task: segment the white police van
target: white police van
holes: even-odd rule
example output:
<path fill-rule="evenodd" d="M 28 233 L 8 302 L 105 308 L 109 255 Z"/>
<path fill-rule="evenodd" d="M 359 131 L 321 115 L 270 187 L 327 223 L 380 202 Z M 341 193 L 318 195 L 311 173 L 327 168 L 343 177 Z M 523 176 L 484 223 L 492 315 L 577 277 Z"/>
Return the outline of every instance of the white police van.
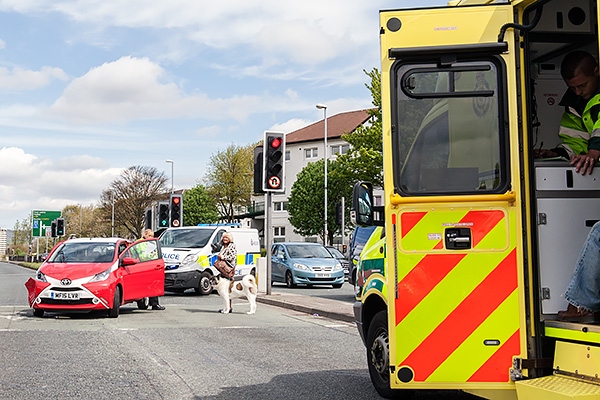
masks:
<path fill-rule="evenodd" d="M 165 264 L 165 291 L 180 292 L 192 288 L 199 294 L 205 295 L 211 293 L 210 277 L 219 273 L 213 266 L 218 254 L 223 233 L 228 232 L 232 234 L 237 251 L 237 264 L 234 277 L 238 279 L 243 275 L 256 273 L 256 261 L 260 256 L 260 243 L 257 229 L 240 228 L 238 224 L 207 224 L 203 225 L 174 228 L 169 228 L 162 233 L 159 238 L 163 257 Z"/>

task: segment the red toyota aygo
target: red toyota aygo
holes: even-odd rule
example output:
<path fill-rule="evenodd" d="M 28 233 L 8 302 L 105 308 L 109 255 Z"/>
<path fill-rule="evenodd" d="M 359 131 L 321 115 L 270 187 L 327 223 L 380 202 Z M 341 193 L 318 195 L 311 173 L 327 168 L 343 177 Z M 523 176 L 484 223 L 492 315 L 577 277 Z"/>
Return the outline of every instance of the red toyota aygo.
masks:
<path fill-rule="evenodd" d="M 25 283 L 28 293 L 29 304 L 33 309 L 34 316 L 42 317 L 45 311 L 60 311 L 67 312 L 80 311 L 107 310 L 108 316 L 114 318 L 118 317 L 120 306 L 127 303 L 136 302 L 139 309 L 148 309 L 148 297 L 164 295 L 164 264 L 158 240 L 154 238 L 135 242 L 131 242 L 121 238 L 80 238 L 67 240 L 56 245 L 33 277 Z"/>

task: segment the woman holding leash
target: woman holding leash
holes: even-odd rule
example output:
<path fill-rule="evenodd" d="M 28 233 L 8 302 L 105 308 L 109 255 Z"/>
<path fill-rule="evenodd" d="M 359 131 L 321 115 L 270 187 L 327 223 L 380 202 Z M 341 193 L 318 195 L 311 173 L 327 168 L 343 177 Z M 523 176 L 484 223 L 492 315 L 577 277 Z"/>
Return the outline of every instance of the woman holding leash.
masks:
<path fill-rule="evenodd" d="M 232 280 L 235 272 L 235 268 L 237 264 L 237 250 L 232 237 L 231 233 L 225 232 L 222 236 L 221 241 L 222 245 L 217 257 L 219 258 L 217 259 L 223 261 L 232 269 L 230 273 L 226 274 L 220 268 L 221 276 L 227 279 Z M 229 313 L 233 312 L 232 311 L 232 304 L 230 299 L 230 307 Z"/>

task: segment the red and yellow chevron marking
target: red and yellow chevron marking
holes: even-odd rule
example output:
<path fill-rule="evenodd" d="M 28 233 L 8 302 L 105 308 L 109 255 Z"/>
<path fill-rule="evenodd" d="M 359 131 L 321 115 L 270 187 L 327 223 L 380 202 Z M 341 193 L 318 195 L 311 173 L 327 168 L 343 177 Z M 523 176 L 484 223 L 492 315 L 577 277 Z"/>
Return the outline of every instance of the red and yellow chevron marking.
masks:
<path fill-rule="evenodd" d="M 452 209 L 432 212 L 409 212 L 401 214 L 398 263 L 398 298 L 395 302 L 395 338 L 392 346 L 398 368 L 410 368 L 414 375 L 413 382 L 508 382 L 513 357 L 520 354 L 520 340 L 517 259 L 514 234 L 509 234 L 509 217 L 503 209 L 477 211 Z M 445 227 L 467 227 L 471 229 L 472 248 L 464 251 L 449 251 L 444 249 L 443 234 Z M 417 251 L 408 251 L 418 241 Z"/>

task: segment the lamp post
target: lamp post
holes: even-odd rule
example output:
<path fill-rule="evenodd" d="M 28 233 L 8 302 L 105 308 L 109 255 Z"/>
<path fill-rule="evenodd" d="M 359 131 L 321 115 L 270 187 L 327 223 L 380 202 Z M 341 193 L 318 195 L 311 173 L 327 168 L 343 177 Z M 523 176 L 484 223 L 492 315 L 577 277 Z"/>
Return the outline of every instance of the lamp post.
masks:
<path fill-rule="evenodd" d="M 174 161 L 169 159 L 165 161 L 171 164 L 171 193 L 174 193 L 174 176 L 173 172 L 174 168 Z"/>
<path fill-rule="evenodd" d="M 328 200 L 327 196 L 328 192 L 328 177 L 327 179 L 328 172 L 328 168 L 327 139 L 328 134 L 327 127 L 327 113 L 326 115 L 327 106 L 323 104 L 317 104 L 316 107 L 318 109 L 322 109 L 324 117 L 324 245 L 327 246 L 328 242 L 327 220 L 328 212 L 327 213 Z"/>

